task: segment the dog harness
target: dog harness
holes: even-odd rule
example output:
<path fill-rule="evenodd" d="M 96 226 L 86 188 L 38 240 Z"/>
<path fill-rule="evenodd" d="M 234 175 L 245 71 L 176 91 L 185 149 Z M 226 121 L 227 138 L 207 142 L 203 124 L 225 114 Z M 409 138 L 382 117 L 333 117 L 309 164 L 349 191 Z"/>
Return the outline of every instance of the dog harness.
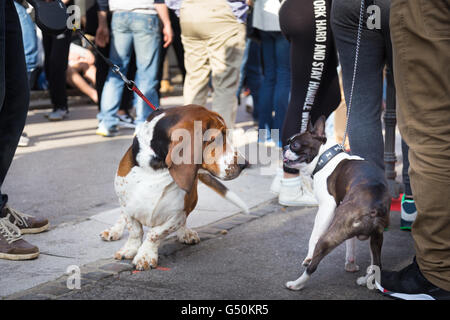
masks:
<path fill-rule="evenodd" d="M 333 158 L 344 151 L 340 145 L 338 144 L 335 145 L 328 149 L 320 156 L 312 175 L 313 176 L 319 171 Z"/>

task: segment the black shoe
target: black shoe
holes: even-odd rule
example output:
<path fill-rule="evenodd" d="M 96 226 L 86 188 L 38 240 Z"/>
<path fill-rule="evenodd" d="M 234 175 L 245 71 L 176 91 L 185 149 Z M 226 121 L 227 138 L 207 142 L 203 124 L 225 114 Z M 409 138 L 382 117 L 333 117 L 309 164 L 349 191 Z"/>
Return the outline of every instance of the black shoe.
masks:
<path fill-rule="evenodd" d="M 422 274 L 417 263 L 415 257 L 412 264 L 397 272 L 391 271 L 381 271 L 381 284 L 377 283 L 376 284 L 379 290 L 384 294 L 391 296 L 391 297 L 406 300 L 450 300 L 450 292 L 437 287 L 428 281 Z"/>

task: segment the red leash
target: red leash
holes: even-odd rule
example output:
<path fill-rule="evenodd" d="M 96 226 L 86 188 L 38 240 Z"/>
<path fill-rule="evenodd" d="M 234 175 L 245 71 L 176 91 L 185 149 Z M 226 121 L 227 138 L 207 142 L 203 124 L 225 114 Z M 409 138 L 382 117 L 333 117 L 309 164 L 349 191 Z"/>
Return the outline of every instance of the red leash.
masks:
<path fill-rule="evenodd" d="M 127 79 L 125 75 L 120 72 L 120 68 L 116 65 L 114 64 L 100 52 L 96 46 L 82 33 L 80 29 L 78 29 L 74 28 L 73 30 L 78 33 L 80 37 L 84 38 L 89 44 L 99 55 L 108 65 L 114 73 L 121 77 L 122 81 L 124 81 L 125 84 L 128 89 L 135 92 L 138 96 L 146 102 L 146 104 L 154 110 L 157 110 L 157 107 L 154 106 L 136 86 L 134 81 Z"/>

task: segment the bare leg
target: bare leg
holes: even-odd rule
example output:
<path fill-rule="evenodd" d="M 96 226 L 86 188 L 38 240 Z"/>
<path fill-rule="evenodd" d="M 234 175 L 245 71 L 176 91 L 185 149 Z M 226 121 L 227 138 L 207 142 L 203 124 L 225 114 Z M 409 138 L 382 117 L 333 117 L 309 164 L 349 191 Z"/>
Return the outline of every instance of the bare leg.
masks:
<path fill-rule="evenodd" d="M 67 68 L 66 76 L 67 82 L 72 86 L 77 88 L 83 93 L 87 95 L 92 101 L 96 103 L 98 102 L 98 98 L 97 91 L 93 87 L 89 85 L 83 77 L 74 69 L 70 67 Z"/>

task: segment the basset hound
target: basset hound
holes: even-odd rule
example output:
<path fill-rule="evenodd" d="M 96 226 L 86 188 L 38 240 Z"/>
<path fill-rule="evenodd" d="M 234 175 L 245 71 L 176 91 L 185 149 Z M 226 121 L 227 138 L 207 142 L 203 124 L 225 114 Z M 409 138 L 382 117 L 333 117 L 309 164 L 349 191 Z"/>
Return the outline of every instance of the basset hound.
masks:
<path fill-rule="evenodd" d="M 198 198 L 197 187 L 199 180 L 227 199 L 234 203 L 248 213 L 248 209 L 244 202 L 214 177 L 227 180 L 236 178 L 248 163 L 233 147 L 226 137 L 226 124 L 220 115 L 196 104 L 163 110 L 158 110 L 152 113 L 134 138 L 132 145 L 122 158 L 115 179 L 115 189 L 121 208 L 121 216 L 113 227 L 102 232 L 100 236 L 104 241 L 119 240 L 126 226 L 129 232 L 129 237 L 125 245 L 114 255 L 115 259 L 131 259 L 137 270 L 145 270 L 156 267 L 158 262 L 158 248 L 162 240 L 175 231 L 179 241 L 188 244 L 195 244 L 200 241 L 197 232 L 186 227 L 186 219 L 196 206 Z M 149 227 L 147 235 L 143 242 L 143 226 Z"/>

